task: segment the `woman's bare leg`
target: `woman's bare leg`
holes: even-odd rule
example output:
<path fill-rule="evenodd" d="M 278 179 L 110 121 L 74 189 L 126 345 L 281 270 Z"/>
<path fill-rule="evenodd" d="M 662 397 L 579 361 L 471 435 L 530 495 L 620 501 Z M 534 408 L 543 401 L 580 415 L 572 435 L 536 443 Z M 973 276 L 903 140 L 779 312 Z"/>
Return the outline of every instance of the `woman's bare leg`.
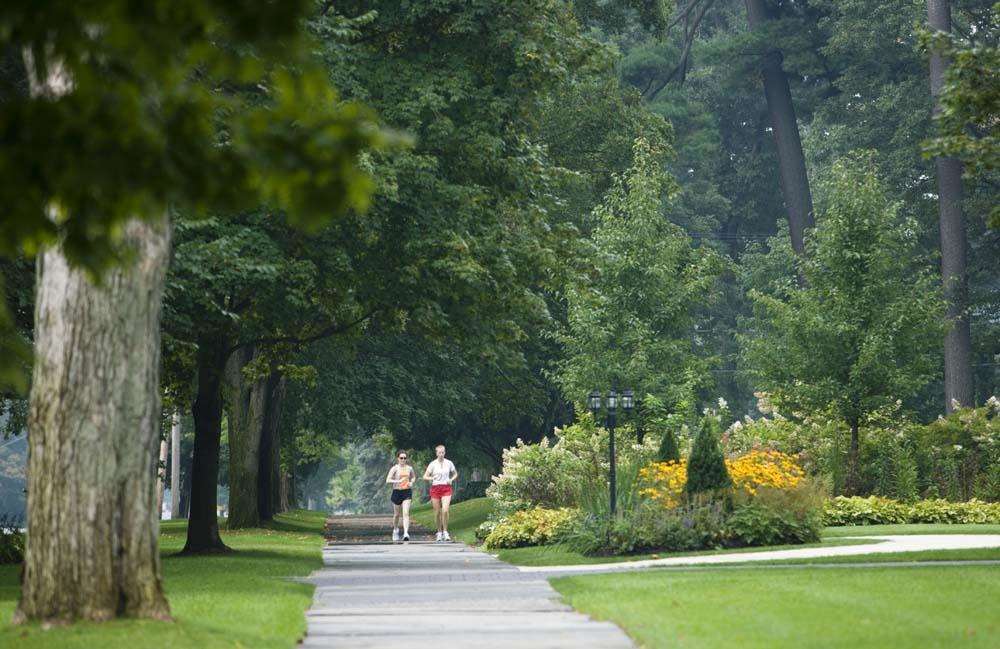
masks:
<path fill-rule="evenodd" d="M 403 530 L 404 537 L 408 535 L 408 531 L 410 523 L 410 513 L 411 499 L 403 500 L 402 506 L 402 510 Z"/>
<path fill-rule="evenodd" d="M 401 510 L 401 506 L 393 504 L 394 515 L 393 516 L 393 529 L 396 530 L 400 527 Z"/>
<path fill-rule="evenodd" d="M 432 498 L 431 502 L 435 513 L 435 520 L 437 527 L 438 533 L 443 531 L 441 519 L 441 509 L 442 503 L 441 499 Z"/>
<path fill-rule="evenodd" d="M 450 494 L 442 497 L 440 502 L 441 514 L 441 521 L 440 528 L 443 532 L 447 532 L 450 504 L 452 497 Z"/>

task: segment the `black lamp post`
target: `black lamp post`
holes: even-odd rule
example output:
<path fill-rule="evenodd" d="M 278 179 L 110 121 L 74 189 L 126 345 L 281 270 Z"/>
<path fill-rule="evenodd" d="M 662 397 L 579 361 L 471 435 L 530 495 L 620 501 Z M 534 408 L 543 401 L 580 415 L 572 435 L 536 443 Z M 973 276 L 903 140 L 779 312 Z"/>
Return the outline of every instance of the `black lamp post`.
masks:
<path fill-rule="evenodd" d="M 620 405 L 623 410 L 630 412 L 634 405 L 634 394 L 632 390 L 624 390 L 620 395 L 613 389 L 608 392 L 606 400 L 607 416 L 607 425 L 609 432 L 609 461 L 610 466 L 609 479 L 609 496 L 610 512 L 612 516 L 616 513 L 617 500 L 616 495 L 616 459 L 615 430 L 617 414 L 617 409 Z M 596 421 L 598 412 L 602 404 L 601 391 L 593 390 L 588 397 L 588 405 L 594 416 Z"/>

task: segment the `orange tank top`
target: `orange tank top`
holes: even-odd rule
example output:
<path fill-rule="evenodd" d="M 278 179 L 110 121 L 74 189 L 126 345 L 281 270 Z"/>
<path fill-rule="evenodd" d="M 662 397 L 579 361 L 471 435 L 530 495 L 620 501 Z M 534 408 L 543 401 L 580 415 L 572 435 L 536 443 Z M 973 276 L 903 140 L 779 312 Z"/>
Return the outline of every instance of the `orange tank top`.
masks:
<path fill-rule="evenodd" d="M 409 466 L 401 469 L 397 466 L 397 477 L 400 481 L 395 488 L 401 490 L 410 488 L 411 484 L 411 470 Z"/>

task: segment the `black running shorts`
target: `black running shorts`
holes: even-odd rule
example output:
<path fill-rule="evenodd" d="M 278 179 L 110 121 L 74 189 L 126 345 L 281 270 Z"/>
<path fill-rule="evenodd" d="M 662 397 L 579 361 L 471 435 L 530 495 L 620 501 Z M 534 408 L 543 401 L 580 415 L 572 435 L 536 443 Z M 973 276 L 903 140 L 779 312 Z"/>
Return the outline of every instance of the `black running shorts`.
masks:
<path fill-rule="evenodd" d="M 391 495 L 391 502 L 395 505 L 401 505 L 406 500 L 412 499 L 412 489 L 393 489 Z"/>

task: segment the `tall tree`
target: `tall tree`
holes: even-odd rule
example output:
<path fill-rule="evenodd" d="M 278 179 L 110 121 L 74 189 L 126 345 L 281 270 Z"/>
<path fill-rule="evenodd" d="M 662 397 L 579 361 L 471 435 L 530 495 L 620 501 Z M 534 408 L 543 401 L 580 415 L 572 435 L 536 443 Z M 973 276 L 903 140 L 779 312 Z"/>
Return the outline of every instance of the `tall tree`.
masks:
<path fill-rule="evenodd" d="M 971 332 L 968 309 L 967 243 L 966 226 L 962 203 L 963 196 L 962 163 L 958 157 L 940 156 L 935 159 L 937 173 L 942 283 L 947 304 L 947 317 L 952 325 L 944 337 L 944 386 L 946 411 L 950 412 L 958 405 L 968 407 L 974 405 L 971 361 L 972 357 Z M 939 49 L 932 49 L 930 60 L 930 85 L 935 114 L 941 111 L 940 96 L 948 62 Z M 927 0 L 928 25 L 932 31 L 950 34 L 952 22 L 950 0 Z"/>
<path fill-rule="evenodd" d="M 761 58 L 761 70 L 765 95 L 778 158 L 782 192 L 784 197 L 792 246 L 796 253 L 802 255 L 805 251 L 804 238 L 806 229 L 814 226 L 813 204 L 796 114 L 787 77 L 782 65 L 783 56 L 780 49 L 770 46 Z M 772 11 L 767 0 L 745 0 L 749 25 L 752 30 L 762 32 L 764 38 L 758 42 L 765 44 L 767 36 L 767 25 L 772 19 Z"/>
<path fill-rule="evenodd" d="M 565 353 L 559 368 L 559 381 L 566 395 L 580 400 L 594 387 L 617 385 L 635 389 L 640 396 L 651 394 L 667 398 L 671 407 L 693 414 L 698 392 L 710 383 L 711 354 L 699 347 L 694 329 L 705 306 L 712 302 L 723 265 L 720 257 L 708 247 L 696 248 L 679 227 L 663 217 L 665 202 L 675 185 L 662 169 L 662 151 L 654 150 L 641 138 L 635 142 L 632 167 L 617 179 L 593 214 L 598 224 L 593 233 L 594 269 L 567 287 L 568 325 L 560 337 Z"/>
<path fill-rule="evenodd" d="M 155 480 L 160 417 L 159 367 L 160 301 L 169 252 L 169 229 L 164 217 L 158 222 L 133 220 L 126 223 L 126 242 L 134 246 L 136 261 L 112 270 L 99 285 L 82 270 L 73 268 L 58 247 L 47 250 L 40 259 L 35 332 L 37 349 L 33 376 L 29 422 L 28 518 L 29 532 L 22 593 L 14 619 L 106 620 L 121 615 L 164 619 L 170 617 L 160 578 Z"/>
<path fill-rule="evenodd" d="M 301 7 L 261 2 L 236 5 L 205 0 L 185 0 L 166 13 L 158 7 L 115 2 L 96 5 L 8 2 L 0 16 L 0 50 L 22 51 L 32 93 L 5 98 L 0 115 L 4 144 L 0 197 L 9 213 L 0 223 L 0 254 L 43 252 L 38 268 L 35 365 L 31 394 L 28 527 L 24 585 L 16 620 L 103 620 L 123 614 L 161 618 L 169 614 L 160 586 L 154 490 L 159 393 L 159 334 L 160 302 L 169 249 L 168 208 L 205 209 L 271 200 L 290 210 L 302 224 L 314 223 L 334 211 L 365 206 L 368 181 L 357 165 L 357 154 L 380 137 L 364 109 L 338 103 L 330 85 L 303 67 L 298 74 L 249 75 L 245 50 L 215 47 L 217 42 L 256 44 L 268 60 L 276 52 L 302 63 Z M 274 98 L 269 105 L 238 112 L 216 85 L 224 80 L 265 81 Z M 338 170 L 327 175 L 301 172 L 320 167 Z M 70 452 L 75 470 L 62 469 Z"/>
<path fill-rule="evenodd" d="M 934 377 L 937 358 L 934 352 L 942 330 L 940 318 L 943 306 L 929 270 L 918 254 L 915 222 L 899 217 L 900 204 L 889 200 L 868 158 L 855 157 L 836 163 L 821 187 L 821 209 L 815 236 L 803 258 L 772 237 L 768 254 L 749 254 L 746 267 L 755 314 L 741 340 L 745 362 L 760 387 L 788 412 L 810 413 L 823 412 L 837 416 L 850 430 L 847 479 L 843 490 L 853 494 L 861 490 L 859 467 L 861 429 L 878 409 L 913 396 Z M 796 270 L 806 281 L 801 287 L 796 280 Z M 781 268 L 778 274 L 766 269 Z"/>

